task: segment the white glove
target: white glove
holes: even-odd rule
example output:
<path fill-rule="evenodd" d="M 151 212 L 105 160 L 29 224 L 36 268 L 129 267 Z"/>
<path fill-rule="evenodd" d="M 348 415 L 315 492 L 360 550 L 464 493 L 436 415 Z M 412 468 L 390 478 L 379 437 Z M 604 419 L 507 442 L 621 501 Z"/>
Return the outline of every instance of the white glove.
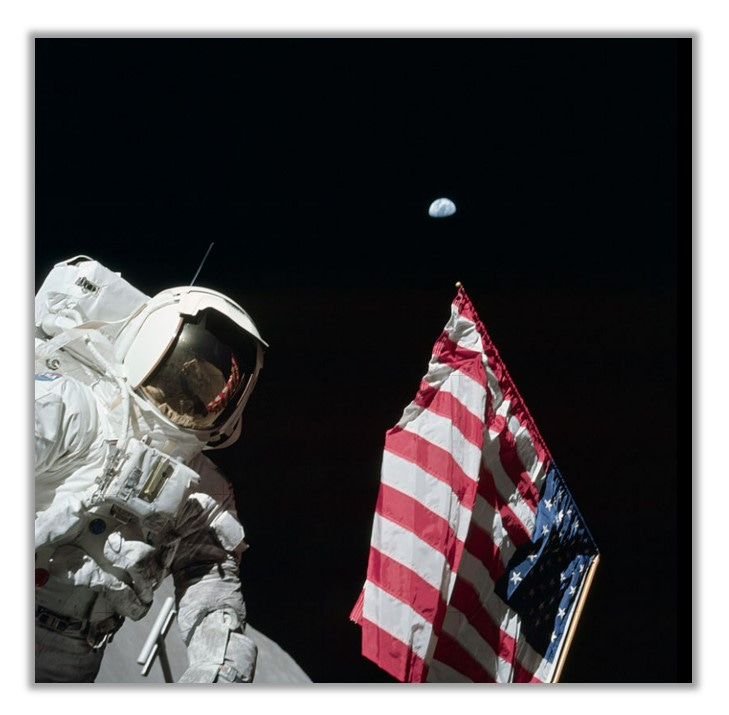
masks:
<path fill-rule="evenodd" d="M 85 531 L 88 517 L 84 500 L 71 495 L 53 504 L 45 511 L 37 515 L 35 526 L 35 553 L 53 557 L 49 569 L 52 576 L 73 586 L 86 588 L 98 592 L 105 597 L 113 611 L 137 621 L 149 611 L 153 598 L 153 593 L 162 577 L 162 568 L 155 548 L 141 541 L 125 540 L 120 533 L 113 531 L 106 536 L 88 536 Z"/>
<path fill-rule="evenodd" d="M 137 569 L 130 567 L 128 571 L 132 577 L 131 584 L 123 581 L 106 568 L 102 567 L 93 558 L 77 546 L 63 545 L 54 553 L 53 576 L 64 580 L 75 587 L 86 588 L 97 592 L 103 596 L 115 613 L 137 621 L 145 616 L 151 605 L 152 588 L 147 579 L 135 576 Z M 140 542 L 126 542 L 135 546 L 124 550 L 125 556 L 129 557 L 133 551 L 138 551 L 137 546 L 154 551 L 152 548 Z M 139 554 L 142 563 L 149 554 Z"/>

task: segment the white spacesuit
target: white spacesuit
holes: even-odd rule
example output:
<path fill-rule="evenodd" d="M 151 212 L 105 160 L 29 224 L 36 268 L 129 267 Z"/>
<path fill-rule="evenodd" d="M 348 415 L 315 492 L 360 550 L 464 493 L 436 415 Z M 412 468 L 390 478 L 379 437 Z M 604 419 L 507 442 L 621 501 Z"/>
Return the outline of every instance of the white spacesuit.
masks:
<path fill-rule="evenodd" d="M 241 414 L 259 376 L 266 344 L 243 308 L 217 292 L 195 287 L 172 288 L 150 299 L 112 271 L 85 256 L 56 265 L 36 295 L 35 464 L 36 682 L 93 682 L 98 671 L 106 644 L 127 617 L 137 621 L 149 611 L 155 589 L 170 573 L 174 580 L 179 626 L 188 650 L 189 668 L 178 682 L 251 682 L 257 655 L 256 645 L 245 635 L 246 613 L 239 576 L 240 555 L 247 548 L 230 484 L 201 450 L 231 445 L 241 432 Z"/>

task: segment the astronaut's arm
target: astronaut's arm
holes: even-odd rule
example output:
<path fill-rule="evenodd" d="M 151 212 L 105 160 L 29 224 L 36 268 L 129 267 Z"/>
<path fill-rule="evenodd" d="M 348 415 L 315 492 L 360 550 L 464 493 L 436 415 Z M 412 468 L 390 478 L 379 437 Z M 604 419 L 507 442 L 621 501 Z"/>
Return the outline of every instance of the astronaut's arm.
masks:
<path fill-rule="evenodd" d="M 246 611 L 239 574 L 240 557 L 246 547 L 243 529 L 235 514 L 234 499 L 228 487 L 219 483 L 213 495 L 206 493 L 195 493 L 189 498 L 181 527 L 182 535 L 171 569 L 175 585 L 179 625 L 183 639 L 188 647 L 189 667 L 178 682 L 252 682 L 255 671 L 257 648 L 254 642 L 245 635 Z"/>

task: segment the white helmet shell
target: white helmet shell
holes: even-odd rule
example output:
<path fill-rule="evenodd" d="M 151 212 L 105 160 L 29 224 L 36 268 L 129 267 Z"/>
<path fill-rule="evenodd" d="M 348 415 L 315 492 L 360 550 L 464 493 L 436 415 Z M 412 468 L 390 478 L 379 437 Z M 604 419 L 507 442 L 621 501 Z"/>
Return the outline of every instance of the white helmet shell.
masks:
<path fill-rule="evenodd" d="M 268 347 L 247 312 L 223 294 L 206 288 L 189 286 L 168 289 L 155 296 L 130 317 L 115 342 L 115 355 L 121 374 L 131 390 L 179 428 L 192 432 L 210 447 L 228 446 L 234 442 L 240 432 L 241 414 L 251 394 L 262 366 L 264 349 Z"/>

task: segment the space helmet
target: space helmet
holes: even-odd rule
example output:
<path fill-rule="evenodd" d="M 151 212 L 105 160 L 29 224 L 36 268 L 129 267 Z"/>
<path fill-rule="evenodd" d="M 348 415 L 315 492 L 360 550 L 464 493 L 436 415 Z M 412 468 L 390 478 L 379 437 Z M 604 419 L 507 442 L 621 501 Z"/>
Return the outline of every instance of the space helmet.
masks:
<path fill-rule="evenodd" d="M 225 295 L 206 288 L 186 286 L 165 290 L 155 296 L 130 317 L 115 341 L 114 353 L 122 377 L 133 392 L 178 428 L 191 432 L 210 448 L 230 446 L 240 435 L 242 412 L 252 392 L 263 364 L 264 352 L 267 346 L 247 312 Z"/>

